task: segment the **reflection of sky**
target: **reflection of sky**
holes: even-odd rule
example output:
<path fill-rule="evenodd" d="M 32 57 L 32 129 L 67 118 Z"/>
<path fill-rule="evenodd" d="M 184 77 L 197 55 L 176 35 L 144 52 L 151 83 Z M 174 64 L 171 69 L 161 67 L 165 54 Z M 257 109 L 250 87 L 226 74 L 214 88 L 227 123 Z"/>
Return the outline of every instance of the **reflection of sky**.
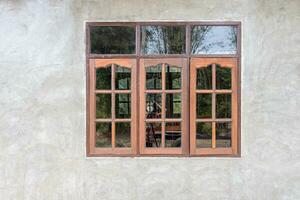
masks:
<path fill-rule="evenodd" d="M 202 41 L 201 41 L 199 46 L 194 49 L 193 50 L 194 54 L 235 54 L 236 52 L 236 28 L 232 26 L 211 26 L 209 31 L 205 34 Z M 199 31 L 200 30 L 196 28 L 193 30 L 197 30 Z"/>

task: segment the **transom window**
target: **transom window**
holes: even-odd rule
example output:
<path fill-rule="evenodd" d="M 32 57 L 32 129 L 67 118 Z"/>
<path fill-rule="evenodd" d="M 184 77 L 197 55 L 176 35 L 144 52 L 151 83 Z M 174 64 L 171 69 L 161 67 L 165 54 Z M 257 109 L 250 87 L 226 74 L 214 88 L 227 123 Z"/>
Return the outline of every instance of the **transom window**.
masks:
<path fill-rule="evenodd" d="M 87 36 L 87 82 L 88 88 L 87 99 L 87 156 L 240 156 L 240 22 L 234 22 L 172 22 L 154 22 L 119 23 L 91 22 L 86 24 Z"/>

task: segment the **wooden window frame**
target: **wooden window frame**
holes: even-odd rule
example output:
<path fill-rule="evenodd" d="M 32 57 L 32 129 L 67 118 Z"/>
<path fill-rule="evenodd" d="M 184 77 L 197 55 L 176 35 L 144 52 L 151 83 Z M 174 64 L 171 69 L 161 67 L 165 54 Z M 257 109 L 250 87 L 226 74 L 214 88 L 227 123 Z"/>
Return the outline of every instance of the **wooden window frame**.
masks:
<path fill-rule="evenodd" d="M 180 21 L 154 22 L 148 21 L 150 22 L 85 22 L 86 40 L 86 97 L 87 101 L 86 130 L 86 153 L 88 157 L 103 156 L 117 157 L 124 156 L 130 157 L 149 156 L 165 156 L 188 157 L 211 156 L 241 157 L 241 71 L 241 22 L 235 21 L 210 22 L 204 21 L 192 21 L 184 22 Z M 137 116 L 132 118 L 133 110 L 131 114 L 131 120 L 134 120 L 135 125 L 131 140 L 132 141 L 131 145 L 132 149 L 130 151 L 110 150 L 97 149 L 93 146 L 94 142 L 93 123 L 93 108 L 93 94 L 95 89 L 93 88 L 94 80 L 91 68 L 95 67 L 95 63 L 100 62 L 99 60 L 123 59 L 128 60 L 132 59 L 136 60 L 134 69 L 131 73 L 136 82 L 140 83 L 141 65 L 142 60 L 149 59 L 173 59 L 187 59 L 187 67 L 183 75 L 186 76 L 187 87 L 190 88 L 191 84 L 190 70 L 193 59 L 200 58 L 209 59 L 220 59 L 225 58 L 234 59 L 236 63 L 235 71 L 236 79 L 236 99 L 234 103 L 236 105 L 235 118 L 236 122 L 235 145 L 230 152 L 215 152 L 197 153 L 192 148 L 192 146 L 188 141 L 186 146 L 182 141 L 182 152 L 178 153 L 171 152 L 153 153 L 144 153 L 141 147 L 140 133 L 141 119 L 140 101 L 141 93 L 140 84 L 136 84 L 136 86 L 131 85 L 132 95 L 132 101 L 135 101 L 134 112 Z M 168 54 L 146 55 L 141 54 L 140 48 L 141 44 L 140 30 L 143 25 L 163 25 L 168 26 L 181 25 L 185 26 L 186 32 L 185 54 Z M 191 54 L 190 42 L 191 40 L 191 27 L 197 25 L 210 26 L 235 26 L 237 31 L 237 48 L 235 54 Z M 136 31 L 135 46 L 135 54 L 92 54 L 90 51 L 90 26 L 130 26 L 135 27 Z M 184 117 L 187 123 L 185 139 L 191 142 L 191 124 L 190 114 Z M 187 88 L 186 95 L 186 104 L 191 103 L 190 95 L 192 95 L 190 90 Z M 186 109 L 188 114 L 190 112 L 191 108 L 187 107 Z M 186 105 L 182 105 L 182 109 L 184 109 Z M 132 78 L 131 83 L 134 82 Z"/>

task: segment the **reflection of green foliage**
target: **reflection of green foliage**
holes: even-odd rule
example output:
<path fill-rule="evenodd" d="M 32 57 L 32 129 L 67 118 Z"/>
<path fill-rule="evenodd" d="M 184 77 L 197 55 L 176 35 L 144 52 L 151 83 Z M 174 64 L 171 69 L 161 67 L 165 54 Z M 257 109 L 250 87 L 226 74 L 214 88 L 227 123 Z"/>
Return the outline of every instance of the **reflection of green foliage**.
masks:
<path fill-rule="evenodd" d="M 135 28 L 133 27 L 117 26 L 99 26 L 95 27 L 91 27 L 90 35 L 91 39 L 91 52 L 95 54 L 130 54 L 134 53 L 135 47 Z"/>
<path fill-rule="evenodd" d="M 216 117 L 219 118 L 231 118 L 231 94 L 217 94 L 216 97 Z"/>
<path fill-rule="evenodd" d="M 111 94 L 96 94 L 96 118 L 110 118 L 111 116 Z"/>
<path fill-rule="evenodd" d="M 161 89 L 162 87 L 162 64 L 159 64 L 155 66 L 150 66 L 146 68 L 146 88 L 149 89 Z"/>
<path fill-rule="evenodd" d="M 197 94 L 197 111 L 196 111 L 198 119 L 199 118 L 211 118 L 212 109 L 212 105 L 211 104 L 212 98 L 211 94 Z"/>
<path fill-rule="evenodd" d="M 130 123 L 116 123 L 116 147 L 129 147 L 131 146 L 130 135 Z"/>
<path fill-rule="evenodd" d="M 111 123 L 96 123 L 96 147 L 111 147 Z"/>
<path fill-rule="evenodd" d="M 212 89 L 212 65 L 208 65 L 210 66 L 198 68 L 197 71 L 197 89 Z"/>
<path fill-rule="evenodd" d="M 197 132 L 196 130 L 197 134 L 199 134 L 209 136 L 213 135 L 212 134 L 212 123 L 210 122 L 200 122 L 198 123 L 197 124 L 197 128 L 196 126 Z"/>
<path fill-rule="evenodd" d="M 111 89 L 111 66 L 108 66 L 104 68 L 98 68 L 96 71 L 96 89 Z"/>
<path fill-rule="evenodd" d="M 115 103 L 116 109 L 116 117 L 119 118 L 130 118 L 131 116 L 131 98 L 130 94 L 116 94 L 116 105 Z"/>
<path fill-rule="evenodd" d="M 219 89 L 231 89 L 231 69 L 226 67 L 222 67 L 219 65 L 217 65 L 216 68 L 216 88 Z"/>

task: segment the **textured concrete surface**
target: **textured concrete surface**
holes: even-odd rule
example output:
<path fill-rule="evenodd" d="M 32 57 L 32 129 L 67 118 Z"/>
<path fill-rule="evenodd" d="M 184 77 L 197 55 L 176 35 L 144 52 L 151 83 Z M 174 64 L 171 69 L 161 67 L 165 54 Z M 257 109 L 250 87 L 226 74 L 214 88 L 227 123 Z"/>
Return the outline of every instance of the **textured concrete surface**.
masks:
<path fill-rule="evenodd" d="M 249 200 L 300 200 L 300 114 L 299 110 L 300 92 L 300 0 L 230 0 L 226 1 L 214 0 L 110 0 L 0 0 L 0 186 L 0 199 L 7 200 L 62 200 L 92 199 L 115 200 L 151 200 L 156 199 L 173 200 Z M 90 21 L 111 20 L 238 20 L 242 21 L 243 37 L 242 80 L 242 158 L 85 158 L 85 57 L 84 24 L 86 20 Z"/>

